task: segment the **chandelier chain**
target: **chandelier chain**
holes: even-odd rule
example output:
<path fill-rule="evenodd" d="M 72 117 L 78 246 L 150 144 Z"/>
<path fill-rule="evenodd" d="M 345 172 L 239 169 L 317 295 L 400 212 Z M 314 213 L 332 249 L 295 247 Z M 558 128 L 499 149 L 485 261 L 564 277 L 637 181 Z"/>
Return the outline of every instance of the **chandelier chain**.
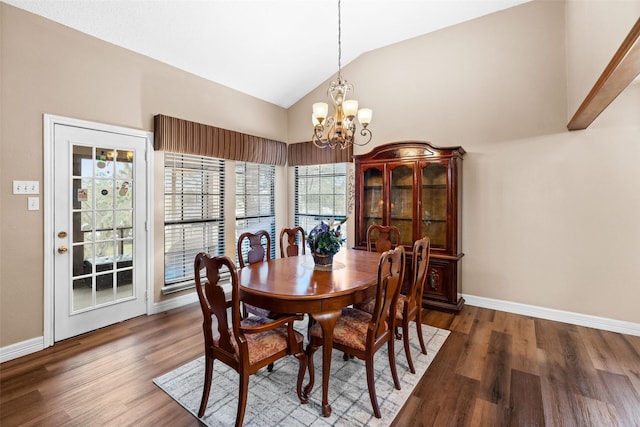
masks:
<path fill-rule="evenodd" d="M 342 1 L 338 0 L 338 80 L 341 80 L 341 2 Z"/>

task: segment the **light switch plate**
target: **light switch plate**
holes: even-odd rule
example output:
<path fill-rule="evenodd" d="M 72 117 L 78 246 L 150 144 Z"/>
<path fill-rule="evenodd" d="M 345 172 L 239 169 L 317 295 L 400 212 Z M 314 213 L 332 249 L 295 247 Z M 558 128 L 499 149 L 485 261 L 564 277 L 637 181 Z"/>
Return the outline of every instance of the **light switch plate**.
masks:
<path fill-rule="evenodd" d="M 39 197 L 28 197 L 28 210 L 32 211 L 36 211 L 40 209 L 39 202 Z"/>
<path fill-rule="evenodd" d="M 13 194 L 39 194 L 39 181 L 23 181 L 13 180 Z"/>

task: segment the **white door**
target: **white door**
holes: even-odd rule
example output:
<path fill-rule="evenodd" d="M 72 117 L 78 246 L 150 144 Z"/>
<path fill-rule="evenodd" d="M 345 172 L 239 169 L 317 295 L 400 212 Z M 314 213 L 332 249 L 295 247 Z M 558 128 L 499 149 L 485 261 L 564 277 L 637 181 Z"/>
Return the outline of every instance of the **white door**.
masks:
<path fill-rule="evenodd" d="M 147 189 L 145 163 L 146 138 L 55 123 L 54 128 L 54 177 L 54 342 L 90 331 L 146 313 L 146 235 L 145 226 L 146 212 L 145 193 Z"/>

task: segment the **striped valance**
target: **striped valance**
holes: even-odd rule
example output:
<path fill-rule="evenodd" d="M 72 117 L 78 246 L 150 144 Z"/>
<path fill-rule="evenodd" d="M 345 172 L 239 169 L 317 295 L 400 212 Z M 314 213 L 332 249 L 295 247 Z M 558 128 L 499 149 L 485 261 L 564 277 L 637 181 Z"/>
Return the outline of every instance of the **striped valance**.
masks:
<path fill-rule="evenodd" d="M 163 115 L 155 115 L 154 120 L 154 150 L 199 155 L 224 159 L 282 166 L 286 165 L 287 151 L 287 145 L 282 142 L 198 123 Z"/>
<path fill-rule="evenodd" d="M 288 145 L 288 166 L 299 166 L 335 163 L 352 162 L 353 158 L 353 145 L 343 150 L 341 149 L 319 148 L 311 142 L 302 142 Z"/>

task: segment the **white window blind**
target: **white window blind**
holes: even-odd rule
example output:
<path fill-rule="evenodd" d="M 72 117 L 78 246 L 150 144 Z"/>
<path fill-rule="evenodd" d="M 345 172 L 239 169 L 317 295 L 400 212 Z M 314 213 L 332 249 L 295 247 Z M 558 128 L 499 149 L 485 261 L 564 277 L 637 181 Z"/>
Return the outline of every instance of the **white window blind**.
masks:
<path fill-rule="evenodd" d="M 320 165 L 300 166 L 295 166 L 295 224 L 302 227 L 307 234 L 320 220 L 342 219 L 346 217 L 347 211 L 347 163 L 333 163 Z M 343 230 L 346 234 L 346 226 Z"/>
<path fill-rule="evenodd" d="M 275 166 L 271 165 L 243 162 L 236 162 L 236 242 L 241 234 L 245 232 L 255 232 L 261 230 L 267 231 L 271 237 L 270 257 L 274 260 L 276 243 L 275 236 Z M 242 254 L 245 260 L 249 247 L 247 243 L 242 249 Z"/>
<path fill-rule="evenodd" d="M 224 255 L 224 161 L 217 159 L 206 157 L 165 152 L 164 184 L 165 232 L 165 287 L 183 282 L 191 284 L 194 278 L 194 260 L 197 253 L 204 252 L 214 255 Z"/>

